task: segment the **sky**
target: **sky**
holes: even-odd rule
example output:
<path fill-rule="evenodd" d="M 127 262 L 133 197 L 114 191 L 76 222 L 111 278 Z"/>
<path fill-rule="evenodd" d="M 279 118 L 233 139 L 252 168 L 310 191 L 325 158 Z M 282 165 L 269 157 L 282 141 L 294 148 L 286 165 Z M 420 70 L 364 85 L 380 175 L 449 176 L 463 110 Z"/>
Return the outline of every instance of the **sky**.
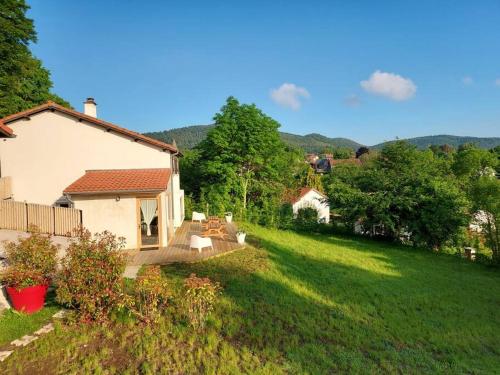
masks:
<path fill-rule="evenodd" d="M 197 124 L 209 124 L 228 96 L 235 96 L 241 103 L 253 103 L 280 123 L 282 131 L 298 134 L 319 133 L 329 137 L 345 137 L 366 145 L 399 138 L 443 134 L 489 137 L 500 136 L 500 1 L 260 1 L 83 1 L 27 0 L 31 7 L 28 16 L 34 19 L 39 42 L 31 47 L 33 52 L 51 72 L 55 92 L 70 102 L 75 109 L 82 110 L 85 97 L 94 97 L 98 105 L 98 117 L 139 132 L 157 131 Z"/>

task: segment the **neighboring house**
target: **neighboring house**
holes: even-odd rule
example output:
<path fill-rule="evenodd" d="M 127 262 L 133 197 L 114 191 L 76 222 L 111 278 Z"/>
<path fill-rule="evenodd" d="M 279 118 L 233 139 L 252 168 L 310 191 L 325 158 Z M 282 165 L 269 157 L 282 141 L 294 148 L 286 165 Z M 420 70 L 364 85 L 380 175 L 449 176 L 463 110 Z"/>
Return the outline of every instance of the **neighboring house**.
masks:
<path fill-rule="evenodd" d="M 321 173 L 330 172 L 335 166 L 343 164 L 348 164 L 359 165 L 361 164 L 361 160 L 356 158 L 342 159 L 334 159 L 331 157 L 326 157 L 322 159 L 320 159 L 316 162 L 316 166 L 315 169 L 317 173 Z"/>
<path fill-rule="evenodd" d="M 330 209 L 329 204 L 325 201 L 327 197 L 323 194 L 315 189 L 311 188 L 302 188 L 299 193 L 292 201 L 292 207 L 294 216 L 296 216 L 300 208 L 315 208 L 318 212 L 318 221 L 320 222 L 329 223 L 330 215 Z"/>
<path fill-rule="evenodd" d="M 317 162 L 319 158 L 317 154 L 313 153 L 309 153 L 307 154 L 306 155 L 306 162 L 313 168 L 315 168 Z"/>
<path fill-rule="evenodd" d="M 0 123 L 0 167 L 1 179 L 8 183 L 8 198 L 19 201 L 81 209 L 83 225 L 94 233 L 107 230 L 126 239 L 126 248 L 166 247 L 184 220 L 184 192 L 180 188 L 178 161 L 179 152 L 176 147 L 123 128 L 97 118 L 96 103 L 90 97 L 84 104 L 84 114 L 52 102 L 3 118 Z"/>

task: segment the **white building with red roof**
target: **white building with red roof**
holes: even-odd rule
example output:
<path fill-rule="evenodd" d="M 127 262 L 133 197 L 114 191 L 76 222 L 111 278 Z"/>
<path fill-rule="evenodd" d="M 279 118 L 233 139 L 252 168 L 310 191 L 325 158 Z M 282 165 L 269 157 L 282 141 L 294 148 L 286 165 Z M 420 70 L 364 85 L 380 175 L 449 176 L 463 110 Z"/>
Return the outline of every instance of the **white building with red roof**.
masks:
<path fill-rule="evenodd" d="M 26 111 L 11 115 L 0 120 L 0 178 L 9 182 L 9 196 L 1 198 L 41 204 L 76 208 L 82 210 L 82 224 L 94 233 L 107 230 L 126 239 L 126 247 L 130 249 L 167 246 L 184 219 L 184 192 L 180 188 L 180 179 L 178 165 L 179 152 L 175 146 L 145 136 L 97 118 L 96 102 L 90 97 L 84 104 L 83 113 L 49 102 Z"/>
<path fill-rule="evenodd" d="M 292 201 L 292 207 L 294 216 L 296 216 L 300 208 L 311 208 L 315 209 L 318 213 L 318 222 L 329 223 L 330 215 L 330 207 L 327 201 L 327 196 L 317 190 L 312 188 L 305 187 L 300 190 L 298 194 Z"/>

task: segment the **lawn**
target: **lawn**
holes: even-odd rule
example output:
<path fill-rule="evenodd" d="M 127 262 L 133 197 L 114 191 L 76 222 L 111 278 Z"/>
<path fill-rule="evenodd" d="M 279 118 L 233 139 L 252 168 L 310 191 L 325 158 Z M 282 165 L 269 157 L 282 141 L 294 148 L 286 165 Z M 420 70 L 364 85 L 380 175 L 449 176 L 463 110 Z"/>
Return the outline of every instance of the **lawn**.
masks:
<path fill-rule="evenodd" d="M 0 314 L 0 348 L 11 342 L 11 341 L 19 338 L 26 334 L 30 334 L 42 327 L 47 322 L 51 321 L 52 315 L 56 313 L 60 308 L 56 304 L 54 300 L 54 295 L 52 292 L 47 295 L 47 302 L 45 308 L 35 314 L 29 315 L 19 313 L 13 310 L 3 310 Z"/>
<path fill-rule="evenodd" d="M 55 331 L 45 336 L 29 347 L 19 350 L 2 364 L 7 372 L 48 374 L 58 372 L 81 373 L 259 373 L 266 374 L 289 373 L 496 373 L 500 367 L 500 272 L 453 257 L 366 240 L 322 235 L 303 235 L 249 226 L 250 243 L 254 245 L 225 256 L 194 264 L 176 264 L 162 267 L 174 293 L 180 288 L 183 278 L 193 272 L 219 281 L 224 287 L 223 294 L 204 332 L 196 332 L 175 314 L 175 305 L 168 311 L 165 319 L 157 326 L 144 327 L 126 319 L 107 327 L 57 326 Z"/>

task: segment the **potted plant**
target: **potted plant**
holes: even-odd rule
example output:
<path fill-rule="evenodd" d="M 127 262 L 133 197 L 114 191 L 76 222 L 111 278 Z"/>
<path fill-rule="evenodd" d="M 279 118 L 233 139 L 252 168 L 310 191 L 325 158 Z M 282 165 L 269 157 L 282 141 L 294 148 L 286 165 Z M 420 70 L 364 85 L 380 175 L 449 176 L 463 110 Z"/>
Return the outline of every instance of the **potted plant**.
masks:
<path fill-rule="evenodd" d="M 8 242 L 5 246 L 6 257 L 8 262 L 8 266 L 0 276 L 0 278 L 6 286 L 6 290 L 12 305 L 17 310 L 29 314 L 39 311 L 43 307 L 48 287 L 56 269 L 57 261 L 57 247 L 51 243 L 50 236 L 45 236 L 30 228 L 33 232 L 26 238 L 19 238 L 18 242 Z"/>
<path fill-rule="evenodd" d="M 245 243 L 246 233 L 243 231 L 238 231 L 236 237 L 237 235 L 237 241 L 239 244 L 243 244 Z"/>
<path fill-rule="evenodd" d="M 231 223 L 232 221 L 233 216 L 232 212 L 226 212 L 225 214 L 225 218 L 227 223 Z"/>

